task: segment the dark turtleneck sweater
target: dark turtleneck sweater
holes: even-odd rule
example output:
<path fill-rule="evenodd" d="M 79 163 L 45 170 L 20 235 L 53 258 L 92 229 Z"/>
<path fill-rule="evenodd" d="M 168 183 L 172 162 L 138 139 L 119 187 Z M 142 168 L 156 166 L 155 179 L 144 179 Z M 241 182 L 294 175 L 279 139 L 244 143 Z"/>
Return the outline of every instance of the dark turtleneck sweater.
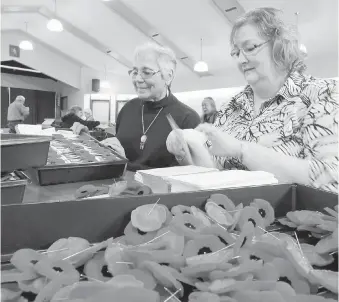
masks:
<path fill-rule="evenodd" d="M 138 98 L 133 99 L 126 104 L 119 113 L 116 123 L 116 135 L 124 149 L 127 157 L 130 162 L 128 165 L 128 170 L 134 171 L 142 169 L 157 168 L 173 166 L 179 165 L 173 155 L 168 152 L 166 146 L 166 141 L 169 134 L 172 130 L 165 115 L 170 113 L 178 125 L 180 129 L 192 129 L 198 126 L 200 122 L 200 116 L 192 109 L 178 100 L 173 94 L 169 92 L 168 96 L 156 102 L 143 101 Z M 142 129 L 142 105 L 144 105 L 144 126 L 146 130 L 153 120 L 161 108 L 163 108 L 159 115 L 156 119 L 153 124 L 147 132 L 147 139 L 143 150 L 140 149 L 140 139 L 143 134 Z"/>

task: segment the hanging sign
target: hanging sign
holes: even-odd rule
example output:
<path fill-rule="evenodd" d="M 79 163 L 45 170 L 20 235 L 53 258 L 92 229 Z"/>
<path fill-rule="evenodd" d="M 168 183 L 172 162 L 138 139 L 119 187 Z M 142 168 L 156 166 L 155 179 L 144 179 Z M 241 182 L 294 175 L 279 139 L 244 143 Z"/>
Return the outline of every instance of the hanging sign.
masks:
<path fill-rule="evenodd" d="M 13 45 L 9 45 L 9 55 L 13 57 L 19 58 L 20 56 L 20 48 L 17 46 Z"/>

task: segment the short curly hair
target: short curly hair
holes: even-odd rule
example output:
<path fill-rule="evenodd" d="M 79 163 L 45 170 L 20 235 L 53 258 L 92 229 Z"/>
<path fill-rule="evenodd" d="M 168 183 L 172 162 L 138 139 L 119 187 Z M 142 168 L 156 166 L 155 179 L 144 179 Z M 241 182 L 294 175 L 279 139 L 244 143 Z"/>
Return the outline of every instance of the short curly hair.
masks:
<path fill-rule="evenodd" d="M 69 113 L 77 114 L 78 112 L 82 111 L 82 108 L 79 106 L 73 106 L 69 109 Z"/>
<path fill-rule="evenodd" d="M 161 72 L 166 71 L 172 71 L 173 75 L 175 74 L 177 65 L 177 60 L 174 51 L 168 47 L 162 46 L 152 42 L 148 42 L 148 43 L 143 44 L 136 47 L 134 54 L 134 59 L 136 59 L 141 55 L 145 53 L 153 53 L 155 56 L 158 65 L 161 70 Z M 169 87 L 171 84 L 170 82 Z"/>
<path fill-rule="evenodd" d="M 282 11 L 274 8 L 257 8 L 247 12 L 236 20 L 233 26 L 230 38 L 230 42 L 233 47 L 234 43 L 234 38 L 238 29 L 247 24 L 252 24 L 258 28 L 260 35 L 271 40 L 273 61 L 278 68 L 281 69 L 287 70 L 288 72 L 295 71 L 303 72 L 306 68 L 306 64 L 304 62 L 306 56 L 300 49 L 298 34 L 296 26 L 289 25 L 284 22 L 281 17 Z"/>

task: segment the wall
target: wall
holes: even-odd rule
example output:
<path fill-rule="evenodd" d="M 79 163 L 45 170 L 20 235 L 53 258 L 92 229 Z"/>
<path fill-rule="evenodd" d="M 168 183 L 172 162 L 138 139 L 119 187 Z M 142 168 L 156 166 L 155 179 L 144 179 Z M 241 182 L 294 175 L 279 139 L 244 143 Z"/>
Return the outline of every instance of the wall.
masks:
<path fill-rule="evenodd" d="M 306 61 L 307 68 L 306 72 L 316 77 L 325 78 L 334 78 L 339 76 L 339 72 L 338 69 L 339 65 L 338 63 L 339 59 L 338 56 L 338 52 L 335 51 L 337 50 L 328 50 L 326 56 L 324 56 L 310 55 L 308 59 Z"/>
<path fill-rule="evenodd" d="M 8 60 L 16 60 L 23 64 L 40 71 L 75 88 L 80 88 L 80 66 L 73 61 L 62 55 L 57 53 L 48 47 L 34 41 L 34 51 L 25 51 L 21 50 L 20 58 L 9 57 L 9 45 L 19 45 L 21 40 L 27 39 L 26 35 L 19 31 L 9 32 L 2 32 L 1 39 L 1 61 Z"/>
<path fill-rule="evenodd" d="M 106 77 L 110 84 L 110 88 L 106 89 L 101 88 L 98 94 L 103 95 L 115 95 L 121 93 L 128 93 L 133 92 L 133 88 L 130 80 L 128 76 L 124 77 L 120 76 L 115 76 L 111 74 L 106 75 L 102 72 L 97 71 L 86 67 L 82 67 L 80 74 L 80 89 L 73 91 L 68 94 L 68 105 L 69 107 L 77 105 L 85 108 L 88 107 L 88 104 L 84 104 L 84 99 L 86 95 L 91 94 L 97 94 L 92 91 L 92 79 L 98 79 L 102 80 Z"/>

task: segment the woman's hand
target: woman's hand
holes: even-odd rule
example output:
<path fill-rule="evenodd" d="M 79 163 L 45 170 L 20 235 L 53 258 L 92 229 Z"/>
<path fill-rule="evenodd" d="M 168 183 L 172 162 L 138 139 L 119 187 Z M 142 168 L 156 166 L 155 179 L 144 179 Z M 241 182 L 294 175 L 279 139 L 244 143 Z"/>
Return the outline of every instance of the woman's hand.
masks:
<path fill-rule="evenodd" d="M 178 162 L 182 165 L 194 165 L 204 167 L 214 168 L 215 164 L 211 155 L 205 144 L 207 139 L 204 134 L 193 129 L 186 129 L 182 130 L 178 129 L 179 130 L 173 130 L 168 137 L 166 144 L 169 152 L 175 155 Z"/>
<path fill-rule="evenodd" d="M 201 132 L 205 134 L 207 138 L 207 143 L 209 147 L 209 152 L 213 155 L 223 157 L 239 157 L 241 154 L 241 141 L 223 132 L 217 128 L 210 124 L 205 123 L 198 126 L 196 130 Z"/>
<path fill-rule="evenodd" d="M 183 160 L 186 156 L 186 154 L 183 143 L 182 138 L 183 136 L 180 137 L 178 131 L 183 131 L 179 129 L 171 131 L 171 132 L 168 136 L 167 140 L 166 141 L 167 151 L 174 155 L 179 162 Z"/>
<path fill-rule="evenodd" d="M 106 146 L 111 147 L 116 153 L 125 158 L 126 158 L 125 152 L 124 149 L 121 144 L 119 140 L 115 137 L 110 137 L 112 138 L 108 138 L 102 141 L 101 140 L 101 144 L 105 145 Z"/>
<path fill-rule="evenodd" d="M 178 131 L 182 131 L 179 129 L 177 130 L 173 130 L 168 136 L 167 141 L 166 139 L 166 144 L 168 151 L 177 157 L 181 158 L 185 157 L 185 152 L 183 143 L 178 134 L 179 134 Z"/>
<path fill-rule="evenodd" d="M 74 134 L 78 135 L 82 132 L 87 132 L 85 133 L 89 132 L 89 131 L 88 127 L 87 127 L 83 125 L 78 122 L 75 122 L 71 128 L 70 128 L 73 132 Z"/>

